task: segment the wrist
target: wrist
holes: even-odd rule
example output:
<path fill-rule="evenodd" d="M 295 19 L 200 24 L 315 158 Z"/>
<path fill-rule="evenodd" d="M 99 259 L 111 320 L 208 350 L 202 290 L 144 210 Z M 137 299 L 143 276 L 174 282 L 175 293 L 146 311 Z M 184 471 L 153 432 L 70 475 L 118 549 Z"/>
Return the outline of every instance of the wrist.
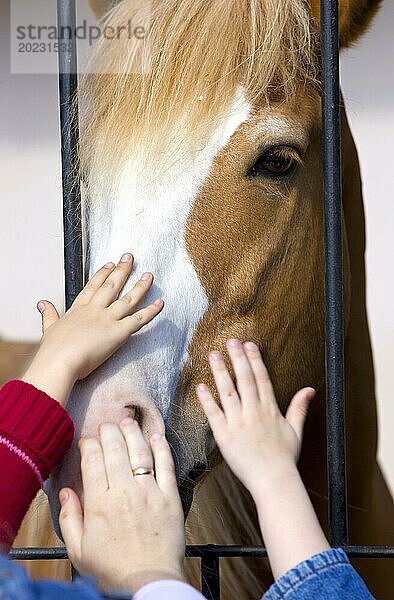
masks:
<path fill-rule="evenodd" d="M 62 365 L 57 364 L 55 361 L 46 361 L 37 355 L 21 379 L 24 381 L 33 385 L 38 389 L 44 392 L 58 402 L 64 407 L 67 403 L 71 391 L 76 381 L 76 378 L 71 370 Z"/>
<path fill-rule="evenodd" d="M 320 525 L 298 471 L 295 467 L 292 472 L 288 471 L 284 476 L 271 479 L 268 485 L 263 485 L 256 493 L 254 497 L 261 531 L 274 578 L 277 579 L 296 565 L 316 554 L 326 550 L 330 547 Z"/>
<path fill-rule="evenodd" d="M 290 485 L 294 485 L 295 481 L 297 484 L 302 481 L 297 466 L 294 462 L 289 461 L 276 465 L 274 464 L 265 472 L 263 477 L 259 477 L 255 479 L 248 489 L 251 494 L 256 505 L 264 501 L 271 496 L 276 496 L 284 490 Z"/>
<path fill-rule="evenodd" d="M 168 569 L 161 569 L 143 570 L 135 572 L 128 580 L 123 583 L 122 588 L 133 594 L 134 594 L 144 586 L 157 581 L 167 580 L 186 581 L 181 569 L 172 568 Z"/>

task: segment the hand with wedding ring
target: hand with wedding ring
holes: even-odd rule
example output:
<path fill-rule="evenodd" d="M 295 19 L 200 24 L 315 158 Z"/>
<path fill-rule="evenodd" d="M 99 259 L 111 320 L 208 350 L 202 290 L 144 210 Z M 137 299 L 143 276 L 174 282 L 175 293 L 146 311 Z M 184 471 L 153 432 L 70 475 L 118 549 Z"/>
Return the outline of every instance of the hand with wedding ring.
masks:
<path fill-rule="evenodd" d="M 155 433 L 150 440 L 150 445 L 146 442 L 136 421 L 128 418 L 123 420 L 119 427 L 113 424 L 101 425 L 98 438 L 83 438 L 80 443 L 84 504 L 83 511 L 78 497 L 72 489 L 61 489 L 59 496 L 61 504 L 60 524 L 70 559 L 80 574 L 93 576 L 101 589 L 116 589 L 134 593 L 147 583 L 165 579 L 183 580 L 182 568 L 185 548 L 183 512 L 177 486 L 172 455 L 165 437 Z"/>

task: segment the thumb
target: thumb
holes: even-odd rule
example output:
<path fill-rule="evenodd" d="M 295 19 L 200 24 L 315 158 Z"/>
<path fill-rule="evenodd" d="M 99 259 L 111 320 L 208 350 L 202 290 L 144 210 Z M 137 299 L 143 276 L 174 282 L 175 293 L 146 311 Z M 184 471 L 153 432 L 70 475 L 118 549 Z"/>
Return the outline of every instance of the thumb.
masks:
<path fill-rule="evenodd" d="M 37 307 L 42 317 L 42 331 L 43 333 L 55 322 L 60 318 L 58 313 L 54 305 L 50 302 L 46 300 L 42 300 L 38 302 Z"/>
<path fill-rule="evenodd" d="M 302 441 L 304 425 L 310 402 L 315 395 L 315 390 L 309 386 L 298 391 L 294 396 L 291 401 L 286 413 L 286 419 L 294 430 L 300 442 Z"/>
<path fill-rule="evenodd" d="M 73 563 L 78 561 L 81 556 L 81 542 L 83 531 L 83 513 L 80 501 L 76 493 L 72 489 L 64 488 L 59 493 L 59 498 L 61 505 L 61 509 L 59 517 L 59 522 L 64 541 L 68 552 L 69 558 Z"/>

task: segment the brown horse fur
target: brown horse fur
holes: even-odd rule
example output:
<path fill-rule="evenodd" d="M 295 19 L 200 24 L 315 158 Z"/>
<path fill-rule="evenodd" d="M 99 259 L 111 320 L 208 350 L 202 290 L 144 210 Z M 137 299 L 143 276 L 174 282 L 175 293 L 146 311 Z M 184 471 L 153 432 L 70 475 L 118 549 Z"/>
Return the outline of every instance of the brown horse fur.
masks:
<path fill-rule="evenodd" d="M 351 287 L 350 309 L 345 348 L 346 372 L 346 410 L 349 535 L 351 544 L 394 544 L 394 517 L 393 502 L 376 461 L 376 447 L 377 439 L 373 368 L 365 305 L 364 232 L 364 218 L 359 169 L 356 149 L 343 110 L 343 204 L 350 265 Z M 197 488 L 188 522 L 189 540 L 195 543 L 242 543 L 259 544 L 257 529 L 253 529 L 254 509 L 247 497 L 222 463 Z M 327 503 L 324 393 L 321 388 L 308 416 L 300 465 L 302 475 L 323 526 L 327 530 Z M 255 598 L 270 581 L 260 561 L 253 561 L 254 579 L 248 569 L 234 569 L 230 561 L 222 560 L 223 598 Z M 377 598 L 390 598 L 393 584 L 393 572 L 390 560 L 361 559 L 353 562 Z M 232 523 L 231 529 L 224 527 L 224 523 Z M 231 559 L 233 565 L 241 559 Z M 318 353 L 319 348 L 311 346 Z M 195 577 L 199 574 L 196 566 Z"/>
<path fill-rule="evenodd" d="M 25 371 L 32 359 L 36 351 L 37 345 L 33 343 L 11 342 L 5 341 L 0 338 L 0 385 L 11 379 L 20 376 Z"/>
<path fill-rule="evenodd" d="M 236 307 L 242 306 L 243 314 L 232 314 L 228 324 L 209 311 L 198 327 L 207 330 L 215 323 L 214 336 L 204 336 L 204 346 L 190 345 L 191 362 L 184 369 L 180 386 L 191 383 L 194 379 L 207 379 L 201 360 L 193 360 L 206 351 L 213 340 L 219 348 L 228 334 L 251 337 L 260 343 L 271 371 L 277 393 L 283 409 L 289 399 L 289 391 L 308 383 L 313 383 L 323 390 L 322 262 L 313 262 L 312 242 L 301 220 L 306 212 L 299 212 L 295 197 L 286 190 L 271 190 L 273 201 L 286 197 L 293 207 L 290 215 L 276 206 L 272 209 L 287 234 L 286 250 L 275 260 L 270 282 L 262 282 L 253 290 L 245 289 L 244 283 L 256 278 L 253 261 L 244 261 L 243 270 L 230 270 L 234 285 L 229 289 L 244 292 L 245 300 L 237 298 Z M 363 208 L 357 155 L 344 112 L 343 115 L 343 204 L 344 208 L 347 329 L 345 353 L 347 378 L 347 407 L 346 418 L 347 434 L 350 543 L 377 544 L 393 543 L 393 504 L 376 461 L 376 421 L 373 368 L 365 307 L 364 240 Z M 220 234 L 216 251 L 210 245 L 203 248 L 200 256 L 193 255 L 193 236 L 203 235 L 207 215 L 212 215 L 212 223 L 231 224 L 231 203 L 234 190 L 241 191 L 236 201 L 250 203 L 259 218 L 261 209 L 251 195 L 241 188 L 237 172 L 237 153 L 251 155 L 250 136 L 258 118 L 267 108 L 263 102 L 256 109 L 255 124 L 247 123 L 235 133 L 229 145 L 217 156 L 210 175 L 197 200 L 187 233 L 188 248 L 198 274 L 211 296 L 221 290 L 220 269 L 203 269 L 208 266 L 227 259 L 233 265 L 223 241 L 230 238 Z M 192 508 L 187 521 L 188 541 L 194 543 L 261 543 L 256 524 L 253 506 L 248 497 L 217 457 L 211 456 L 211 471 L 197 484 Z M 325 453 L 324 394 L 320 391 L 312 407 L 307 424 L 300 469 L 322 523 L 326 528 L 327 500 Z M 271 580 L 263 561 L 252 560 L 248 563 L 240 559 L 222 562 L 223 599 L 255 598 Z M 347 46 L 364 31 L 380 3 L 364 2 L 341 2 L 341 42 Z M 394 583 L 389 561 L 362 560 L 357 566 L 378 598 L 389 598 Z M 303 90 L 298 97 L 305 122 L 310 124 L 310 144 L 315 146 L 314 156 L 318 157 L 319 131 L 318 103 L 313 91 L 309 96 Z M 283 297 L 291 297 L 295 285 L 299 301 L 307 307 L 300 321 L 282 314 L 281 331 L 270 328 L 269 314 L 278 306 L 283 306 Z M 278 284 L 278 264 L 289 260 L 292 271 L 303 273 L 303 281 L 281 282 L 282 303 L 273 294 L 273 283 Z M 321 185 L 321 163 L 309 152 L 305 160 L 313 161 L 306 170 L 311 180 L 304 183 L 303 189 L 311 191 Z M 304 227 L 303 266 L 294 262 L 294 245 L 300 242 L 292 237 L 293 226 Z M 214 181 L 221 181 L 221 198 L 225 198 L 219 216 L 215 215 Z M 316 222 L 322 211 L 316 210 L 307 214 L 314 224 L 310 231 L 318 232 L 317 245 L 322 247 L 322 232 Z M 202 421 L 196 405 L 188 405 L 190 421 L 194 427 Z M 274 226 L 267 211 L 265 223 L 267 230 L 264 252 L 270 251 L 269 228 Z M 244 248 L 252 232 L 245 227 L 241 231 L 238 246 Z M 189 568 L 193 583 L 197 583 L 195 565 Z M 312 2 L 314 17 L 318 18 L 317 3 Z M 312 320 L 316 325 L 314 332 L 307 328 Z M 225 299 L 227 311 L 231 296 L 227 295 Z M 283 347 L 283 331 L 289 333 Z M 300 339 L 306 347 L 300 353 Z M 217 177 L 227 169 L 227 177 Z M 307 296 L 314 299 L 308 306 Z M 257 318 L 248 320 L 249 313 Z M 197 363 L 196 373 L 191 366 Z M 222 210 L 228 210 L 225 219 Z"/>
<path fill-rule="evenodd" d="M 382 0 L 340 0 L 339 4 L 340 10 L 339 16 L 340 20 L 340 43 L 342 48 L 349 46 L 355 43 L 359 38 L 369 27 L 373 18 L 379 9 L 380 5 L 382 4 Z M 311 9 L 317 23 L 319 23 L 320 15 L 320 0 L 310 0 Z"/>

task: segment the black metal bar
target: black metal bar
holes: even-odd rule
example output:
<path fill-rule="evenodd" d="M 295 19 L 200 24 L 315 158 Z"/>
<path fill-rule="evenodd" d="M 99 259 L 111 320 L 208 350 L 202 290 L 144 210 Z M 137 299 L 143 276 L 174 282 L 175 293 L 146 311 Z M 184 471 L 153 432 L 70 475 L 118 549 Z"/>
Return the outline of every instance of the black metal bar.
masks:
<path fill-rule="evenodd" d="M 42 560 L 63 559 L 67 559 L 68 557 L 66 548 L 60 547 L 18 547 L 12 549 L 9 554 L 9 557 L 16 560 Z"/>
<path fill-rule="evenodd" d="M 326 386 L 327 452 L 329 503 L 329 522 L 331 542 L 335 547 L 347 544 L 346 458 L 345 453 L 344 363 L 343 306 L 341 173 L 340 93 L 339 68 L 338 0 L 321 0 L 322 94 L 323 144 L 324 212 L 325 234 L 325 255 L 326 267 L 325 271 L 326 321 Z"/>
<path fill-rule="evenodd" d="M 59 81 L 59 97 L 62 165 L 63 209 L 64 244 L 65 298 L 66 310 L 70 307 L 78 292 L 82 289 L 83 281 L 82 242 L 82 226 L 80 202 L 81 201 L 78 171 L 78 113 L 74 102 L 77 86 L 77 50 L 75 33 L 76 29 L 76 19 L 75 0 L 57 0 L 58 37 Z"/>
<path fill-rule="evenodd" d="M 220 574 L 219 555 L 204 555 L 201 560 L 201 576 L 202 594 L 209 600 L 220 600 Z"/>
<path fill-rule="evenodd" d="M 186 557 L 192 557 L 215 556 L 224 558 L 235 557 L 258 557 L 267 558 L 267 552 L 265 548 L 260 546 L 218 545 L 203 545 L 201 546 L 196 545 L 192 546 L 187 546 L 186 553 Z M 343 546 L 342 548 L 348 556 L 360 558 L 394 558 L 394 546 Z"/>
<path fill-rule="evenodd" d="M 191 545 L 186 547 L 186 557 L 212 558 L 227 557 L 267 557 L 267 553 L 264 547 L 260 546 L 218 545 Z M 41 548 L 43 547 L 22 547 L 20 548 L 13 548 L 9 554 L 10 558 L 17 560 L 36 560 L 63 559 L 67 558 L 67 552 L 65 548 L 55 547 Z M 394 546 L 343 546 L 342 548 L 349 557 L 360 558 L 394 558 Z"/>
<path fill-rule="evenodd" d="M 78 572 L 72 564 L 71 565 L 71 578 L 73 581 L 79 577 L 80 576 Z"/>
<path fill-rule="evenodd" d="M 256 557 L 267 558 L 267 552 L 265 548 L 260 546 L 218 545 L 195 545 L 186 547 L 186 557 L 216 556 L 224 558 L 235 557 Z M 349 557 L 366 558 L 394 558 L 394 546 L 343 546 L 342 548 Z"/>

